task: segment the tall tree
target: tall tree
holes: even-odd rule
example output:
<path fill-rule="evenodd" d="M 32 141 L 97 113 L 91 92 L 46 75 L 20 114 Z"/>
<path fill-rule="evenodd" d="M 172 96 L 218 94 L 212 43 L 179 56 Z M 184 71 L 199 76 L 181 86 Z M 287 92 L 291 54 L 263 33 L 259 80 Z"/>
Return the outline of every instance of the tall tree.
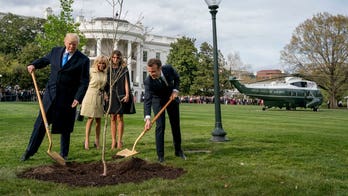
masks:
<path fill-rule="evenodd" d="M 45 54 L 39 46 L 33 42 L 34 43 L 28 43 L 22 50 L 21 56 L 18 57 L 18 61 L 22 67 L 24 71 L 20 72 L 16 71 L 19 73 L 23 73 L 20 78 L 22 78 L 18 82 L 19 86 L 24 89 L 28 89 L 33 88 L 33 85 L 31 76 L 27 71 L 26 66 L 35 59 L 39 58 Z M 38 85 L 42 88 L 44 87 L 47 82 L 47 77 L 49 73 L 49 67 L 47 67 L 43 69 L 36 73 L 36 77 Z"/>
<path fill-rule="evenodd" d="M 330 102 L 332 107 L 337 107 L 337 99 L 342 97 L 342 93 L 345 89 L 345 85 L 348 81 L 348 16 L 338 15 L 334 16 L 328 13 L 319 13 L 298 26 L 295 30 L 293 34 L 290 42 L 281 53 L 281 60 L 290 66 L 290 70 L 307 76 L 308 78 L 317 82 L 322 88 L 328 92 Z"/>
<path fill-rule="evenodd" d="M 1 87 L 12 86 L 18 85 L 22 88 L 26 88 L 31 83 L 25 82 L 24 78 L 29 78 L 29 74 L 25 71 L 25 66 L 29 61 L 24 61 L 24 57 L 27 54 L 37 54 L 35 49 L 34 51 L 29 45 L 34 41 L 36 35 L 43 30 L 42 26 L 44 22 L 44 19 L 37 18 L 31 17 L 20 16 L 9 13 L 5 15 L 0 20 L 0 74 L 2 75 L 1 80 Z M 28 53 L 25 52 L 25 48 L 29 48 Z"/>
<path fill-rule="evenodd" d="M 44 20 L 39 18 L 27 17 L 20 16 L 9 13 L 3 16 L 5 17 L 0 18 L 0 52 L 7 55 L 11 55 L 12 58 L 16 58 L 21 55 L 21 51 L 24 46 L 28 43 L 33 42 L 38 32 L 42 32 L 42 27 Z"/>
<path fill-rule="evenodd" d="M 79 43 L 80 50 L 85 44 L 86 40 L 82 33 L 80 32 L 78 28 L 80 24 L 74 22 L 72 15 L 73 10 L 72 7 L 74 0 L 60 0 L 61 11 L 58 16 L 52 15 L 48 16 L 48 18 L 44 26 L 44 33 L 37 36 L 37 41 L 42 49 L 46 52 L 50 51 L 52 47 L 58 46 L 62 45 L 65 36 L 67 32 L 79 34 L 80 40 L 80 45 Z"/>
<path fill-rule="evenodd" d="M 186 37 L 182 37 L 175 42 L 170 45 L 171 48 L 168 56 L 167 63 L 173 65 L 177 70 L 180 75 L 180 90 L 181 94 L 186 94 L 186 95 L 190 93 L 190 88 L 195 78 L 195 77 L 194 73 L 197 71 L 198 61 L 197 53 L 197 49 L 194 44 L 195 44 L 195 39 Z"/>
<path fill-rule="evenodd" d="M 226 69 L 227 67 L 227 62 L 225 59 L 225 58 L 220 50 L 218 50 L 218 62 L 219 76 L 220 94 L 222 96 L 224 94 L 225 90 L 233 88 L 233 85 L 232 87 L 229 81 L 229 78 L 231 75 L 230 69 Z"/>
<path fill-rule="evenodd" d="M 191 94 L 193 95 L 212 96 L 214 93 L 213 88 L 214 90 L 214 86 L 213 57 L 213 49 L 211 45 L 210 46 L 207 42 L 203 42 L 200 47 L 200 51 L 198 55 L 199 60 L 199 64 L 196 71 L 194 72 L 195 78 L 191 87 Z"/>
<path fill-rule="evenodd" d="M 214 66 L 213 47 L 206 42 L 201 44 L 199 53 L 198 54 L 199 63 L 197 69 L 194 73 L 195 77 L 192 83 L 191 89 L 190 93 L 193 95 L 210 96 L 214 95 Z M 219 79 L 220 91 L 219 93 L 221 96 L 226 88 L 230 88 L 230 84 L 228 83 L 229 71 L 224 68 L 225 64 L 224 56 L 222 55 L 221 51 L 218 51 L 218 59 Z"/>
<path fill-rule="evenodd" d="M 227 64 L 225 68 L 230 70 L 230 72 L 231 74 L 240 78 L 243 74 L 247 73 L 250 68 L 250 65 L 243 63 L 243 62 L 240 56 L 239 52 L 234 52 L 227 54 Z"/>

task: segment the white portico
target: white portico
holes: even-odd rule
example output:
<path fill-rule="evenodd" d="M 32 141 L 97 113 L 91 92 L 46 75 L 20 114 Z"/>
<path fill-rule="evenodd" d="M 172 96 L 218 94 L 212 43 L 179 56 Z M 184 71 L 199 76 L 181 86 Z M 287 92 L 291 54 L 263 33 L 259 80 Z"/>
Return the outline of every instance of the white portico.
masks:
<path fill-rule="evenodd" d="M 111 52 L 116 49 L 120 50 L 126 59 L 128 68 L 130 72 L 130 79 L 135 99 L 140 102 L 141 94 L 144 90 L 143 81 L 147 74 L 146 69 L 146 64 L 149 58 L 159 58 L 165 65 L 170 48 L 170 44 L 176 41 L 176 38 L 170 37 L 147 34 L 146 30 L 141 23 L 132 24 L 125 20 L 103 17 L 95 18 L 89 21 L 86 20 L 80 16 L 76 18 L 76 22 L 80 23 L 79 29 L 84 34 L 88 41 L 82 51 L 93 61 L 97 56 L 102 55 L 110 56 Z"/>

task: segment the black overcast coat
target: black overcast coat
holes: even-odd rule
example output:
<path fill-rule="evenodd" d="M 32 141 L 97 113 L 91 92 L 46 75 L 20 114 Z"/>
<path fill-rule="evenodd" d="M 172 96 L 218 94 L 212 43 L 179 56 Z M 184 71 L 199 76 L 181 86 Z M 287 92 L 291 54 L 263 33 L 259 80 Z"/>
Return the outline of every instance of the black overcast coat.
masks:
<path fill-rule="evenodd" d="M 180 80 L 179 74 L 176 71 L 171 65 L 164 65 L 163 64 L 162 69 L 163 74 L 166 79 L 168 86 L 164 86 L 158 87 L 154 79 L 153 79 L 149 76 L 147 76 L 144 82 L 145 89 L 144 106 L 144 117 L 147 115 L 151 115 L 151 109 L 152 103 L 155 99 L 156 101 L 161 100 L 161 105 L 165 105 L 172 93 L 173 89 L 175 89 L 179 90 Z"/>
<path fill-rule="evenodd" d="M 74 99 L 78 100 L 80 104 L 81 104 L 89 83 L 89 71 L 90 63 L 89 58 L 77 50 L 74 54 L 64 66 L 63 68 L 61 67 L 62 57 L 65 51 L 65 47 L 55 47 L 47 55 L 32 62 L 36 69 L 40 69 L 49 65 L 51 69 L 48 83 L 47 83 L 43 97 L 43 103 L 46 113 L 49 110 L 53 110 L 50 120 L 49 124 L 52 124 L 52 133 L 72 132 L 74 125 L 76 108 L 71 108 Z"/>

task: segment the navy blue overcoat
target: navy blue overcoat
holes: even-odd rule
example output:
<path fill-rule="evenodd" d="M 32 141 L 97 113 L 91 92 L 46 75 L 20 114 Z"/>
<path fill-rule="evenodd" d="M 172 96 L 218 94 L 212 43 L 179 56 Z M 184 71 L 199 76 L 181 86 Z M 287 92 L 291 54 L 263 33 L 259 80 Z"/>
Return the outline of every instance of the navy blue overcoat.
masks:
<path fill-rule="evenodd" d="M 63 67 L 61 65 L 63 53 L 65 52 L 65 47 L 54 47 L 47 55 L 32 62 L 36 69 L 39 69 L 50 65 L 50 71 L 49 80 L 44 90 L 43 103 L 46 113 L 49 109 L 54 111 L 49 113 L 54 116 L 48 117 L 49 122 L 52 126 L 51 131 L 55 133 L 72 132 L 74 127 L 76 108 L 72 108 L 71 105 L 75 99 L 81 103 L 88 87 L 89 79 L 89 71 L 90 63 L 89 58 L 77 50 L 74 54 Z"/>

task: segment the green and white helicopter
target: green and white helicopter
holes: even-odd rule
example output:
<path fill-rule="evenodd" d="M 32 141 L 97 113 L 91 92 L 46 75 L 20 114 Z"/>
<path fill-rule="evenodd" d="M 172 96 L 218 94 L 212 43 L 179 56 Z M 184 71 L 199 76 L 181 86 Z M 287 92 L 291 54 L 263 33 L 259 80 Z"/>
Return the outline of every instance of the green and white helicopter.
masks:
<path fill-rule="evenodd" d="M 244 94 L 250 97 L 257 98 L 263 100 L 264 106 L 262 109 L 265 110 L 272 107 L 286 108 L 288 110 L 294 110 L 298 107 L 308 108 L 312 108 L 313 111 L 317 111 L 323 101 L 323 97 L 315 82 L 307 80 L 297 77 L 286 77 L 282 80 L 278 80 L 266 83 L 262 82 L 250 84 L 244 84 L 240 83 L 236 77 L 231 76 L 229 80 L 233 86 L 238 89 L 239 92 Z"/>

